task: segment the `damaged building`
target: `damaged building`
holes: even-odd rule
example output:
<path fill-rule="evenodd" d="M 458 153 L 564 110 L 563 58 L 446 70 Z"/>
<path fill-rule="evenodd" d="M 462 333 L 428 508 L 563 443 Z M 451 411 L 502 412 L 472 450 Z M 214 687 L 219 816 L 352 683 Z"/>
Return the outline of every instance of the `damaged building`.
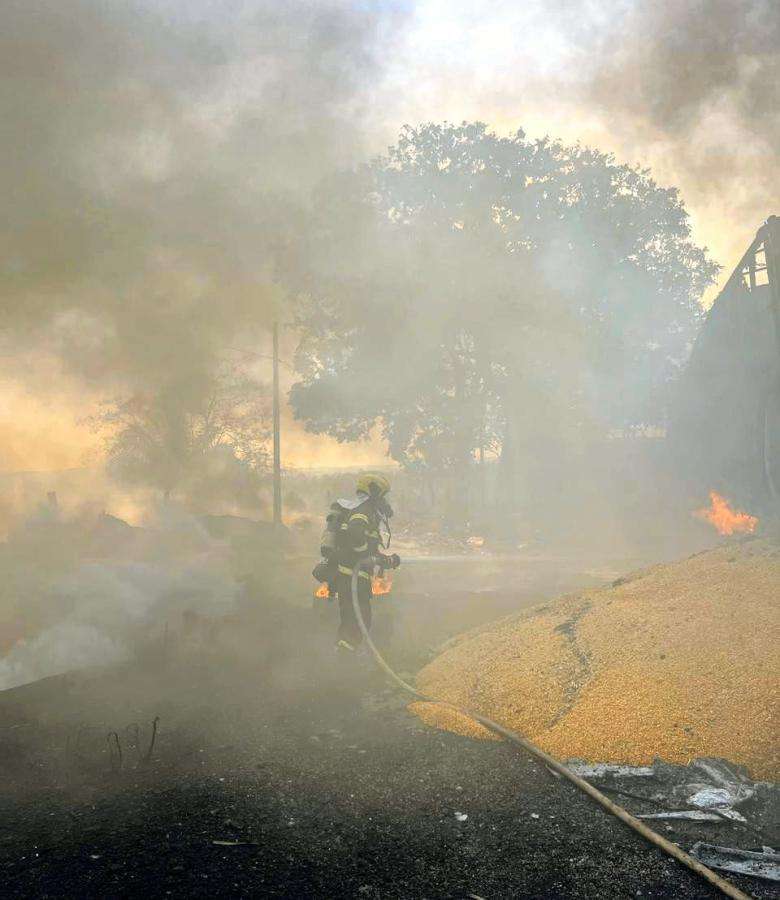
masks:
<path fill-rule="evenodd" d="M 780 512 L 780 217 L 771 216 L 760 229 L 708 313 L 680 385 L 669 435 L 672 450 L 691 484 L 726 494 L 745 507 L 775 516 Z"/>

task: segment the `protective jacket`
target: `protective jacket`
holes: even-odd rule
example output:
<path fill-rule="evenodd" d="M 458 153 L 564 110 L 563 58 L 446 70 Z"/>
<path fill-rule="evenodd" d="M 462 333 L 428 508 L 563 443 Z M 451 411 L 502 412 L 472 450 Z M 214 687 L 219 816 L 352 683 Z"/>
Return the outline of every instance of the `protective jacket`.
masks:
<path fill-rule="evenodd" d="M 337 646 L 354 650 L 362 640 L 362 632 L 354 612 L 352 580 L 357 567 L 357 595 L 354 599 L 358 604 L 365 628 L 371 628 L 372 575 L 376 566 L 385 569 L 396 568 L 401 562 L 397 554 L 385 554 L 380 525 L 384 522 L 389 540 L 387 520 L 393 513 L 380 491 L 373 490 L 375 482 L 382 486 L 383 477 L 370 475 L 365 477 L 366 491 L 358 490 L 357 496 L 351 500 L 339 500 L 333 503 L 327 518 L 327 525 L 321 539 L 321 550 L 324 560 L 314 569 L 313 576 L 322 582 L 327 582 L 329 597 L 338 596 L 340 619 Z"/>
<path fill-rule="evenodd" d="M 339 574 L 352 577 L 354 567 L 364 558 L 370 557 L 381 565 L 383 561 L 382 544 L 379 517 L 371 500 L 359 498 L 355 501 L 339 500 L 338 505 L 344 512 L 336 541 L 338 570 Z M 363 564 L 359 573 L 360 578 L 370 580 L 372 565 Z M 391 567 L 391 558 L 387 557 L 387 568 Z"/>

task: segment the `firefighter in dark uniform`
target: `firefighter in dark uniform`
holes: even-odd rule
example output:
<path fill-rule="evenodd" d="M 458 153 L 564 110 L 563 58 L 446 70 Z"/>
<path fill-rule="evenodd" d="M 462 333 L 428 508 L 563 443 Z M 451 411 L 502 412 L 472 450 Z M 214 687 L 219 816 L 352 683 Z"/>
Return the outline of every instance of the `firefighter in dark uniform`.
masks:
<path fill-rule="evenodd" d="M 386 497 L 391 488 L 388 480 L 383 474 L 367 473 L 359 476 L 355 500 L 339 500 L 338 505 L 344 510 L 337 540 L 337 556 L 338 570 L 335 585 L 339 603 L 340 619 L 337 642 L 337 649 L 347 651 L 354 651 L 362 641 L 362 634 L 354 612 L 352 601 L 353 571 L 358 566 L 358 598 L 361 614 L 367 627 L 371 626 L 372 575 L 375 567 L 382 569 L 394 569 L 400 565 L 400 557 L 396 554 L 385 554 L 380 528 L 393 514 Z"/>

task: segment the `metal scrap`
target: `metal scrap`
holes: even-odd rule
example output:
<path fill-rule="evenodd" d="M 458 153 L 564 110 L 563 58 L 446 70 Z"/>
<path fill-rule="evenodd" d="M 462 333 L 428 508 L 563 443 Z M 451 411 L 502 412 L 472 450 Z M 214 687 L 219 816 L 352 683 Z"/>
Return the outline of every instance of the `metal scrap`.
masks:
<path fill-rule="evenodd" d="M 756 852 L 718 846 L 702 842 L 697 842 L 690 851 L 693 856 L 708 867 L 739 874 L 751 876 L 773 881 L 780 881 L 780 855 L 771 848 L 765 847 L 762 852 Z"/>

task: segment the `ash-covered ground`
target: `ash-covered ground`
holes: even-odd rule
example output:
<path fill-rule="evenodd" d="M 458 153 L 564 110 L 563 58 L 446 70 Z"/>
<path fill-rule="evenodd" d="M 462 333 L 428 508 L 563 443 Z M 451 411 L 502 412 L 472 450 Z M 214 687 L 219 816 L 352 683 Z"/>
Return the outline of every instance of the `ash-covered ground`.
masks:
<path fill-rule="evenodd" d="M 218 627 L 205 626 L 184 636 L 174 632 L 131 664 L 55 677 L 0 694 L 2 774 L 0 778 L 0 856 L 5 897 L 165 897 L 216 896 L 436 898 L 563 897 L 712 897 L 713 890 L 535 762 L 502 744 L 477 741 L 428 728 L 406 710 L 406 699 L 387 686 L 367 657 L 338 659 L 331 649 L 334 609 L 310 609 L 303 603 L 272 610 L 248 607 Z M 481 610 L 460 578 L 462 597 L 434 565 L 421 563 L 415 574 L 399 574 L 395 598 L 377 601 L 376 636 L 402 670 L 413 672 L 427 657 L 433 644 L 510 604 L 508 591 L 484 592 Z M 527 603 L 596 578 L 576 564 L 549 561 L 523 567 L 512 604 Z M 696 839 L 733 846 L 760 845 L 761 840 L 728 824 L 671 823 L 657 826 L 687 849 Z M 769 882 L 734 879 L 757 897 L 773 897 Z M 158 734 L 147 760 L 153 717 L 159 716 Z"/>

